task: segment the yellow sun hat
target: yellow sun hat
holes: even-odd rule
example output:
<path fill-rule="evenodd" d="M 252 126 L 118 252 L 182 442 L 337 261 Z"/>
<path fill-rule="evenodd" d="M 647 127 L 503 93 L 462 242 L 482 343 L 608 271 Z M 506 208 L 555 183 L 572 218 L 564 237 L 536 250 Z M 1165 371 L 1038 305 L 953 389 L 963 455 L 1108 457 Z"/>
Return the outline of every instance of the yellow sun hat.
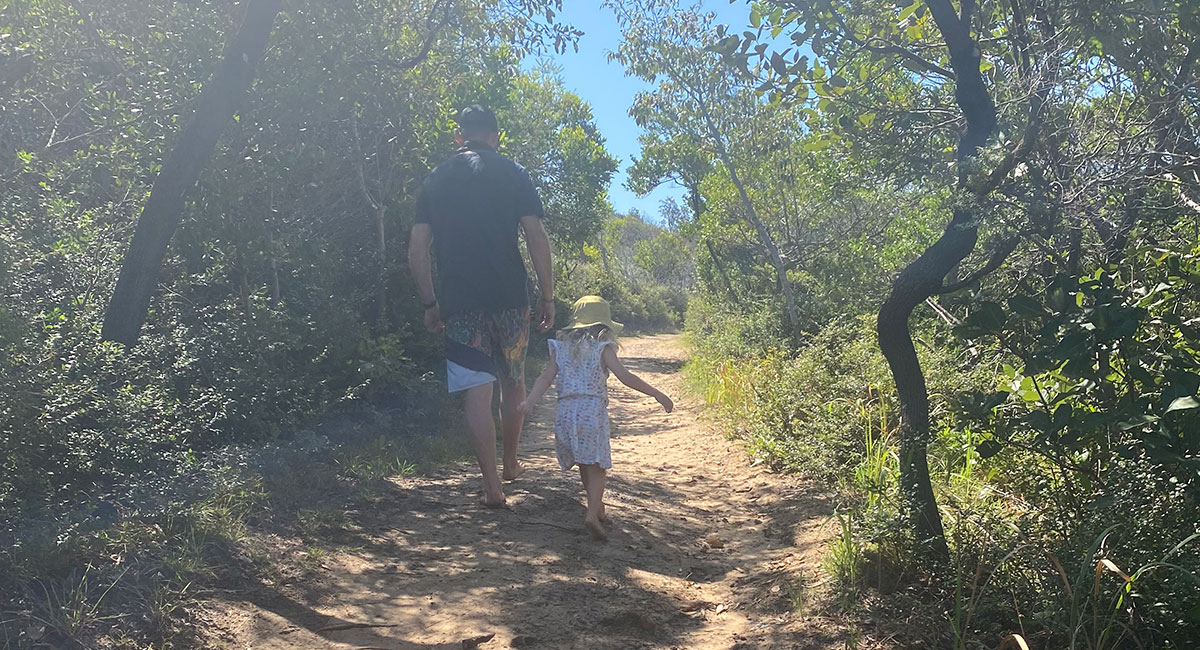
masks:
<path fill-rule="evenodd" d="M 572 309 L 571 322 L 563 329 L 582 329 L 602 324 L 612 330 L 614 336 L 618 336 L 623 328 L 623 324 L 613 321 L 611 314 L 611 307 L 606 300 L 598 296 L 591 295 L 582 297 L 573 304 Z"/>

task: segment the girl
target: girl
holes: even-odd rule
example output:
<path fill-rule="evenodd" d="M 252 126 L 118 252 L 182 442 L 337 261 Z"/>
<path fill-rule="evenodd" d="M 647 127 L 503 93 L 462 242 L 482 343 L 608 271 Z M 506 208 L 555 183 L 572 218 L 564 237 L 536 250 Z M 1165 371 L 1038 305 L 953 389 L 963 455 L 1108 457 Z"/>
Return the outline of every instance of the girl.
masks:
<path fill-rule="evenodd" d="M 673 409 L 673 400 L 624 368 L 617 356 L 616 339 L 623 326 L 613 321 L 609 304 L 599 296 L 584 296 L 573 305 L 571 323 L 559 333 L 558 339 L 549 341 L 551 357 L 544 371 L 536 381 L 527 398 L 518 408 L 523 415 L 544 394 L 557 376 L 558 397 L 555 430 L 557 459 L 564 471 L 578 464 L 588 503 L 584 524 L 596 540 L 608 539 L 602 523 L 606 520 L 603 501 L 607 469 L 611 468 L 607 387 L 607 377 L 610 372 L 628 387 L 655 398 L 669 414 Z"/>

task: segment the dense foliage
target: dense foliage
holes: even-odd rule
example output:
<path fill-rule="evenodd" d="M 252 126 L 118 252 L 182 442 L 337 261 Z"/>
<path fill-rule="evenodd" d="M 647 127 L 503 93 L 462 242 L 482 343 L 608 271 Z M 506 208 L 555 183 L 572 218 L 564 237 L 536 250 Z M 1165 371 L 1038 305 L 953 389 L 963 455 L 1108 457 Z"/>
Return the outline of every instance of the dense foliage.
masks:
<path fill-rule="evenodd" d="M 879 635 L 916 647 L 994 647 L 1012 633 L 1048 648 L 1189 648 L 1200 635 L 1200 222 L 1200 21 L 1192 2 L 1007 0 L 767 0 L 751 3 L 748 29 L 667 0 L 608 0 L 625 36 L 611 58 L 648 85 L 629 111 L 643 133 L 628 185 L 640 193 L 667 184 L 682 188 L 683 200 L 663 203 L 660 226 L 638 214 L 614 215 L 605 193 L 617 166 L 588 107 L 547 68 L 522 66 L 527 53 L 564 51 L 580 33 L 554 21 L 558 0 L 284 1 L 255 80 L 187 200 L 136 348 L 100 340 L 105 308 L 150 189 L 246 11 L 242 2 L 0 0 L 0 610 L 13 613 L 16 646 L 94 640 L 113 610 L 129 639 L 168 641 L 173 608 L 193 580 L 213 579 L 200 558 L 229 552 L 247 514 L 267 502 L 283 513 L 305 486 L 265 470 L 276 456 L 304 458 L 334 475 L 311 490 L 408 470 L 405 433 L 445 424 L 434 379 L 437 341 L 423 332 L 411 282 L 399 259 L 421 177 L 451 150 L 454 110 L 475 101 L 498 109 L 503 150 L 529 169 L 545 202 L 557 268 L 560 321 L 578 295 L 600 293 L 633 331 L 686 326 L 694 346 L 693 383 L 760 460 L 836 487 L 842 531 L 828 561 L 850 615 L 874 616 Z M 338 447 L 351 439 L 367 446 L 361 455 Z"/>
<path fill-rule="evenodd" d="M 957 647 L 996 643 L 1019 630 L 1046 648 L 1187 647 L 1200 633 L 1197 521 L 1200 363 L 1196 336 L 1200 305 L 1195 262 L 1199 209 L 1196 15 L 1188 3 L 919 2 L 814 2 L 780 0 L 753 4 L 747 31 L 659 2 L 627 2 L 624 62 L 657 85 L 631 112 L 647 128 L 633 186 L 673 182 L 688 188 L 692 215 L 683 230 L 697 234 L 700 294 L 689 306 L 688 326 L 698 350 L 692 373 L 699 388 L 762 458 L 842 487 L 845 533 L 833 550 L 833 568 L 848 590 L 865 587 L 915 596 L 882 600 L 889 619 L 928 615 L 931 626 L 883 631 L 918 645 L 939 643 L 943 628 Z M 725 66 L 694 66 L 717 54 Z"/>
<path fill-rule="evenodd" d="M 172 239 L 142 336 L 136 348 L 100 340 L 101 322 L 139 213 L 164 162 L 246 10 L 247 3 L 30 0 L 0 3 L 0 609 L 34 616 L 3 627 L 7 645 L 27 619 L 81 643 L 105 625 L 47 625 L 68 607 L 56 595 L 81 594 L 86 607 L 99 606 L 101 584 L 117 584 L 140 600 L 138 572 L 155 573 L 146 554 L 137 572 L 105 559 L 109 545 L 150 548 L 113 532 L 147 526 L 144 543 L 171 551 L 194 505 L 221 491 L 222 466 L 243 477 L 252 447 L 284 439 L 336 408 L 344 416 L 367 407 L 401 410 L 408 421 L 393 433 L 446 426 L 434 378 L 439 342 L 420 328 L 420 308 L 402 258 L 416 191 L 426 172 L 453 149 L 453 116 L 461 106 L 480 102 L 496 109 L 503 128 L 502 150 L 528 168 L 542 196 L 561 266 L 618 231 L 605 193 L 615 166 L 587 106 L 550 72 L 520 67 L 524 54 L 564 51 L 580 33 L 553 20 L 558 2 L 538 0 L 371 2 L 284 2 L 249 95 L 226 126 L 213 158 L 187 199 L 181 226 Z M 620 270 L 564 287 L 565 305 L 583 290 L 607 292 L 632 325 L 662 328 L 680 322 L 687 281 L 671 275 L 669 292 L 650 268 L 634 279 Z M 177 596 L 197 574 L 157 568 Z M 320 447 L 328 456 L 356 434 Z M 333 459 L 338 472 L 362 473 Z"/>

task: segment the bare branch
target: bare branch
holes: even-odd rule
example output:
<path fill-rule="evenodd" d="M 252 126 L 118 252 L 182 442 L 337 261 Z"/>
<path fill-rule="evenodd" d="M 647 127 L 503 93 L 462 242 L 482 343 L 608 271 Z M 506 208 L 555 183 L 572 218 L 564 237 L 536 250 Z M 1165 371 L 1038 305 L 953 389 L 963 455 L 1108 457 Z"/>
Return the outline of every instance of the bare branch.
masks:
<path fill-rule="evenodd" d="M 950 285 L 946 285 L 935 291 L 935 295 L 944 295 L 959 291 L 973 284 L 1001 267 L 1014 250 L 1020 241 L 1020 237 L 1014 236 L 1001 242 L 985 265 L 958 282 Z"/>
<path fill-rule="evenodd" d="M 413 69 L 425 61 L 430 53 L 439 33 L 449 23 L 451 2 L 437 2 L 434 6 L 426 22 L 430 25 L 425 40 L 417 53 L 403 59 L 362 59 L 351 61 L 352 64 L 369 67 L 379 67 L 402 71 Z M 441 11 L 441 17 L 436 26 L 431 24 L 440 7 Z"/>

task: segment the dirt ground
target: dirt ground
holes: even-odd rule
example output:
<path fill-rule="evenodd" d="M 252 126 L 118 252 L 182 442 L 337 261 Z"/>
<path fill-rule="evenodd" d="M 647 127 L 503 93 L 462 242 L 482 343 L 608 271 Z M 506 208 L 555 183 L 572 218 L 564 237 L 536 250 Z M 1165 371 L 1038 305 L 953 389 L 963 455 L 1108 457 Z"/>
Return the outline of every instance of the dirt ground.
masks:
<path fill-rule="evenodd" d="M 624 339 L 622 355 L 629 368 L 677 399 L 677 411 L 665 415 L 655 402 L 610 380 L 614 464 L 607 494 L 610 541 L 594 542 L 582 528 L 583 494 L 577 473 L 563 474 L 554 459 L 552 394 L 533 413 L 522 440 L 522 458 L 530 471 L 506 487 L 510 509 L 488 510 L 479 506 L 478 469 L 466 463 L 428 475 L 395 479 L 377 507 L 354 513 L 354 524 L 336 533 L 339 551 L 324 557 L 315 576 L 269 589 L 249 588 L 205 601 L 197 614 L 212 648 L 423 649 L 435 648 L 530 649 L 685 648 L 844 648 L 847 631 L 839 622 L 811 614 L 824 581 L 820 560 L 836 527 L 827 498 L 801 481 L 752 467 L 746 454 L 698 418 L 702 406 L 684 397 L 680 370 L 688 353 L 676 335 Z"/>

